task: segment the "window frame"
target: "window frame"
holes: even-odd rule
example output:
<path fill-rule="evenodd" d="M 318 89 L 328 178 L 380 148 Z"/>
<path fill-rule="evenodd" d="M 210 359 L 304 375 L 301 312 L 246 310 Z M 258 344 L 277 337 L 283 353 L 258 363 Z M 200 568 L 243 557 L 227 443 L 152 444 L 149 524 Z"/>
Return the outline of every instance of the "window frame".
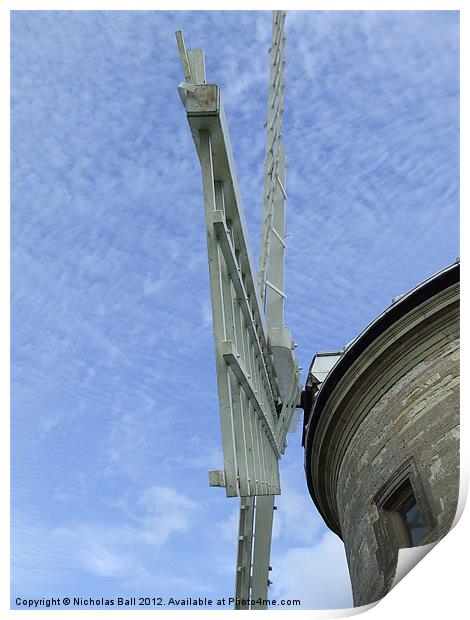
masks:
<path fill-rule="evenodd" d="M 428 504 L 413 457 L 409 457 L 400 465 L 376 494 L 373 499 L 373 505 L 378 514 L 378 521 L 374 527 L 376 534 L 377 542 L 383 543 L 378 547 L 389 546 L 392 541 L 398 549 L 420 546 L 426 543 L 434 528 L 434 524 Z M 419 511 L 420 519 L 425 531 L 418 541 L 413 543 L 412 531 L 406 518 L 405 505 L 412 499 Z"/>
<path fill-rule="evenodd" d="M 387 519 L 394 530 L 394 534 L 400 548 L 418 547 L 429 532 L 420 506 L 409 477 L 405 477 L 399 486 L 383 504 L 381 508 L 385 513 Z M 419 516 L 419 521 L 424 531 L 419 539 L 414 540 L 413 530 L 407 517 L 408 513 L 415 506 Z"/>

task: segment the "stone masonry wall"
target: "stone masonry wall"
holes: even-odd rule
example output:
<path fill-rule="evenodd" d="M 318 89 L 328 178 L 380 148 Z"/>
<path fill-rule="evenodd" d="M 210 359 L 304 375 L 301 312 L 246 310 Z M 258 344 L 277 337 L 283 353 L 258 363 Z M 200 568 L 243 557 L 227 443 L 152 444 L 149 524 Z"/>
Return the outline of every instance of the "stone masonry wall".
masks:
<path fill-rule="evenodd" d="M 394 577 L 398 551 L 393 538 L 388 536 L 382 510 L 376 500 L 377 494 L 404 464 L 408 467 L 410 481 L 428 530 L 422 544 L 437 540 L 443 536 L 451 526 L 457 505 L 459 480 L 459 355 L 458 320 L 452 328 L 429 348 L 423 347 L 422 354 L 398 381 L 383 393 L 377 385 L 377 398 L 349 441 L 340 466 L 336 498 L 336 504 L 347 555 L 355 605 L 363 605 L 381 598 L 390 588 Z"/>

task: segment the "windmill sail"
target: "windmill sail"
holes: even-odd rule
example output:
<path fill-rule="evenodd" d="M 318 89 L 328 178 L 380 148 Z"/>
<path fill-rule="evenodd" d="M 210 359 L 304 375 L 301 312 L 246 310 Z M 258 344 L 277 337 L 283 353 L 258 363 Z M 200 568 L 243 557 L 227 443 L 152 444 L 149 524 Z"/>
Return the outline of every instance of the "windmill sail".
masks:
<path fill-rule="evenodd" d="M 203 51 L 186 50 L 181 32 L 176 34 L 185 81 L 178 86 L 201 165 L 212 307 L 220 418 L 224 463 L 224 469 L 209 472 L 210 485 L 225 487 L 227 497 L 240 496 L 240 513 L 236 575 L 236 608 L 264 608 L 266 603 L 251 603 L 250 598 L 266 600 L 274 502 L 274 496 L 280 494 L 279 461 L 286 447 L 286 435 L 300 395 L 299 373 L 290 333 L 284 325 L 284 254 L 285 155 L 281 140 L 284 85 L 284 11 L 274 11 L 268 113 L 260 272 L 255 276 L 241 198 L 237 183 L 228 129 L 219 85 L 206 83 Z"/>
<path fill-rule="evenodd" d="M 277 378 L 281 401 L 283 405 L 278 424 L 278 439 L 284 450 L 287 433 L 300 396 L 299 369 L 293 352 L 294 346 L 290 331 L 285 327 L 284 306 L 286 295 L 284 289 L 284 268 L 286 244 L 285 237 L 286 165 L 286 158 L 282 138 L 282 129 L 284 106 L 284 73 L 285 61 L 284 52 L 285 40 L 284 27 L 286 11 L 273 11 L 272 24 L 272 42 L 270 50 L 270 71 L 268 95 L 268 106 L 266 126 L 266 147 L 265 158 L 262 226 L 260 244 L 260 260 L 258 280 L 260 288 L 260 295 L 263 302 L 268 330 L 268 336 Z"/>
<path fill-rule="evenodd" d="M 225 487 L 227 496 L 248 496 L 280 493 L 278 462 L 284 446 L 279 440 L 279 415 L 275 407 L 280 401 L 279 389 L 275 370 L 269 348 L 266 322 L 256 282 L 241 199 L 238 187 L 228 131 L 219 86 L 205 83 L 205 75 L 185 69 L 185 79 L 191 80 L 180 84 L 188 119 L 200 161 L 202 173 L 216 361 L 224 462 L 224 471 L 210 473 L 210 484 Z M 199 58 L 199 67 L 203 66 L 202 53 L 196 50 L 187 54 L 181 44 L 186 67 Z"/>

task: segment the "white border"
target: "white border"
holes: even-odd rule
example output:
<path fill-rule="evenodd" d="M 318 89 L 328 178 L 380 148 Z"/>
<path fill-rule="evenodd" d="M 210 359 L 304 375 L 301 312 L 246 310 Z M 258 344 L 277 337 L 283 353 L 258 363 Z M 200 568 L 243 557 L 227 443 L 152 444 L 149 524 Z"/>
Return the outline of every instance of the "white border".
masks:
<path fill-rule="evenodd" d="M 18 619 L 34 614 L 34 618 L 66 618 L 85 610 L 55 611 L 47 610 L 30 612 L 9 609 L 10 600 L 9 487 L 9 291 L 9 107 L 9 44 L 10 10 L 175 10 L 175 3 L 165 2 L 120 1 L 80 2 L 51 1 L 47 2 L 29 0 L 3 3 L 0 9 L 0 38 L 2 66 L 2 107 L 0 133 L 3 138 L 1 148 L 2 208 L 0 212 L 0 263 L 1 301 L 0 306 L 2 383 L 1 396 L 3 405 L 1 423 L 1 487 L 4 500 L 1 513 L 0 592 L 0 610 L 2 618 L 14 617 Z M 466 597 L 468 566 L 464 545 L 468 540 L 470 518 L 467 510 L 453 530 L 419 564 L 411 573 L 378 604 L 367 611 L 367 618 L 373 618 L 420 617 L 430 619 L 446 617 L 462 617 L 467 606 Z M 468 49 L 469 34 L 462 2 L 428 2 L 412 0 L 396 0 L 392 3 L 362 2 L 296 2 L 286 7 L 278 2 L 240 2 L 223 4 L 223 9 L 270 10 L 274 9 L 313 10 L 461 10 L 461 55 L 463 59 Z M 86 612 L 86 618 L 104 620 L 111 617 L 144 619 L 160 616 L 167 618 L 178 617 L 184 613 L 196 619 L 231 614 L 231 609 L 209 612 L 205 610 L 171 611 L 165 609 L 161 611 L 109 611 L 91 610 Z M 296 611 L 276 611 L 279 617 L 332 618 L 358 613 L 363 609 L 335 611 L 308 610 Z M 461 442 L 461 499 L 467 495 L 469 466 L 468 451 L 468 425 L 463 418 Z M 177 3 L 178 9 L 221 10 L 221 3 L 185 1 Z M 462 70 L 461 110 L 469 109 L 468 80 Z M 462 167 L 465 171 L 464 145 L 468 143 L 468 129 L 464 117 L 461 124 Z M 462 309 L 465 315 L 467 310 L 465 257 L 463 257 L 463 280 Z M 468 194 L 466 176 L 462 175 L 461 203 L 467 207 L 465 199 Z M 461 412 L 468 412 L 466 391 L 462 392 Z M 465 207 L 462 211 L 462 230 L 469 227 Z M 468 342 L 466 322 L 464 317 L 462 328 L 464 344 Z M 464 345 L 462 363 L 466 367 L 467 361 Z M 238 612 L 237 618 L 250 612 Z M 271 612 L 258 611 L 262 616 Z"/>

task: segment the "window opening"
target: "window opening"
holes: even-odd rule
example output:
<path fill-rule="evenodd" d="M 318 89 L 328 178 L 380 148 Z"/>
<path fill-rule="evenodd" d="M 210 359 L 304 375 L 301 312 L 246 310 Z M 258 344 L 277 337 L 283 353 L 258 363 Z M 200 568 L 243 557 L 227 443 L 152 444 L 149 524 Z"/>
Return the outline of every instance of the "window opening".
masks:
<path fill-rule="evenodd" d="M 419 506 L 409 479 L 406 479 L 387 501 L 383 504 L 383 508 L 387 513 L 391 521 L 398 539 L 399 547 L 412 547 L 417 546 L 427 533 L 427 529 Z"/>

